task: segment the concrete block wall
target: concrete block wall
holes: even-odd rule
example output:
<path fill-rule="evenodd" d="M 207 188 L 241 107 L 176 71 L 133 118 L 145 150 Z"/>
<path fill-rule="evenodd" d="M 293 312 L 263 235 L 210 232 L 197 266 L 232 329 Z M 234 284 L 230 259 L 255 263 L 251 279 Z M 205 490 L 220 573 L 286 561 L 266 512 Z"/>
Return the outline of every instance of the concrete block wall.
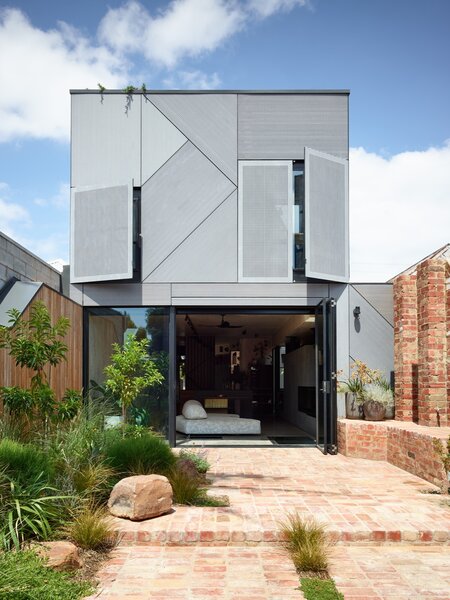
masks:
<path fill-rule="evenodd" d="M 59 292 L 61 288 L 61 277 L 60 273 L 44 261 L 33 254 L 0 231 L 0 290 L 13 277 L 23 281 L 39 281 L 45 283 L 51 288 Z"/>

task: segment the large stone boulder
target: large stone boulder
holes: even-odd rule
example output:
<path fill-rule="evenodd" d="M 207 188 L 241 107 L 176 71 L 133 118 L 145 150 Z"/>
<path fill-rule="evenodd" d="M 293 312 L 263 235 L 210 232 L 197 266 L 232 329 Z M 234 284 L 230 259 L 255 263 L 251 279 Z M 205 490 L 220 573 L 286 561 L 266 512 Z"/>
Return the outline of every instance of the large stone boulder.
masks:
<path fill-rule="evenodd" d="M 83 563 L 78 547 L 74 544 L 68 541 L 54 541 L 50 542 L 43 542 L 34 546 L 37 553 L 47 559 L 46 565 L 58 571 L 70 571 L 78 569 L 82 567 Z"/>
<path fill-rule="evenodd" d="M 166 477 L 158 475 L 139 475 L 125 478 L 118 482 L 114 487 L 108 501 L 108 507 L 112 515 L 134 521 L 139 521 L 156 517 L 171 511 L 172 506 L 173 492 L 170 483 Z"/>

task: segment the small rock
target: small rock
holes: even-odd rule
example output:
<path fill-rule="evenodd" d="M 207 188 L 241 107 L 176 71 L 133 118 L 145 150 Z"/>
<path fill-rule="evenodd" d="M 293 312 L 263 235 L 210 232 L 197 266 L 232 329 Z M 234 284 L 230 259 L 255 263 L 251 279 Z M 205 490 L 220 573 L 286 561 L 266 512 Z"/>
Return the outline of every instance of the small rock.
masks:
<path fill-rule="evenodd" d="M 172 506 L 173 492 L 170 483 L 166 477 L 158 475 L 139 475 L 125 478 L 118 482 L 114 487 L 108 501 L 108 507 L 111 514 L 117 517 L 125 518 L 135 521 L 139 521 L 156 517 L 171 511 Z"/>
<path fill-rule="evenodd" d="M 188 477 L 195 480 L 200 480 L 201 478 L 194 461 L 188 458 L 181 458 L 177 460 L 177 466 L 178 470 Z"/>
<path fill-rule="evenodd" d="M 59 571 L 71 571 L 81 568 L 83 564 L 78 547 L 70 541 L 52 541 L 50 542 L 43 542 L 35 546 L 38 555 L 48 559 L 47 566 Z"/>

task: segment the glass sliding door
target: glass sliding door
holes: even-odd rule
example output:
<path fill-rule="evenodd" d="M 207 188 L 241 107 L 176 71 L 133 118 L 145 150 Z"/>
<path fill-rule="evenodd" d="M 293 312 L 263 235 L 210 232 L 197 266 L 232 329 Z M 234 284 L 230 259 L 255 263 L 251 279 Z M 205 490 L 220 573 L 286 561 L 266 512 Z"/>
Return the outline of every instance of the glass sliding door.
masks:
<path fill-rule="evenodd" d="M 169 428 L 169 309 L 164 307 L 107 307 L 86 308 L 87 314 L 87 381 L 92 395 L 101 396 L 101 389 L 105 381 L 104 369 L 109 364 L 114 342 L 121 346 L 131 337 L 137 339 L 146 339 L 149 358 L 153 361 L 164 378 L 162 383 L 145 390 L 140 394 L 129 411 L 128 416 L 129 423 L 139 425 L 150 426 L 167 437 Z"/>

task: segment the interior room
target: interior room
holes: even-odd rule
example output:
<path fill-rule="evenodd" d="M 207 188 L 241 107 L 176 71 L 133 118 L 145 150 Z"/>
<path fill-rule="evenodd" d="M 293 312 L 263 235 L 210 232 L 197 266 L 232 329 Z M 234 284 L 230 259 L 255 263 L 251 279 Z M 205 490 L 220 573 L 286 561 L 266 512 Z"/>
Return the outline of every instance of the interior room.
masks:
<path fill-rule="evenodd" d="M 176 425 L 178 445 L 271 445 L 275 446 L 296 445 L 314 445 L 316 432 L 316 366 L 314 310 L 302 310 L 302 314 L 292 311 L 245 310 L 229 313 L 210 311 L 200 312 L 192 310 L 177 311 L 177 410 Z"/>

